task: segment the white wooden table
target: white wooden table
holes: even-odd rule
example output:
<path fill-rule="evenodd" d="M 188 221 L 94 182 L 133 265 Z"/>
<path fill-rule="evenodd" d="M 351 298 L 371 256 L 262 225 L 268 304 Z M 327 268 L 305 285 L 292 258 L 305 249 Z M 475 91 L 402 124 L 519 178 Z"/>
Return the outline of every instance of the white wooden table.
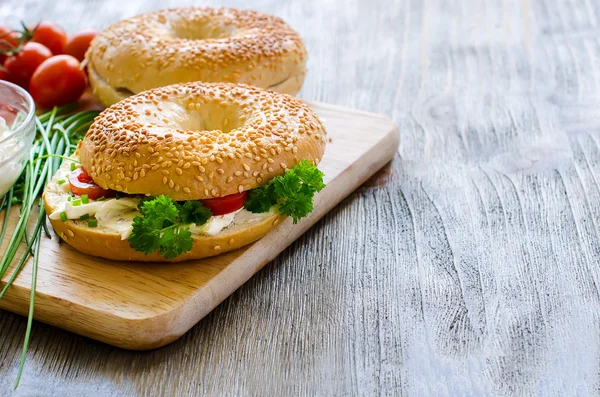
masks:
<path fill-rule="evenodd" d="M 151 0 L 87 1 L 0 0 L 0 20 L 34 22 L 41 18 L 58 21 L 70 31 L 89 26 L 101 28 L 118 19 L 147 10 L 179 4 L 215 4 L 254 8 L 282 16 L 304 36 L 310 52 L 309 73 L 301 97 L 391 115 L 399 125 L 402 140 L 399 154 L 389 166 L 350 197 L 175 344 L 146 353 L 119 350 L 42 324 L 35 324 L 19 396 L 325 395 L 490 396 L 504 395 L 591 396 L 600 393 L 600 2 L 593 0 L 469 0 L 227 1 L 219 2 Z M 9 395 L 16 373 L 26 320 L 3 311 L 0 315 L 0 395 Z"/>

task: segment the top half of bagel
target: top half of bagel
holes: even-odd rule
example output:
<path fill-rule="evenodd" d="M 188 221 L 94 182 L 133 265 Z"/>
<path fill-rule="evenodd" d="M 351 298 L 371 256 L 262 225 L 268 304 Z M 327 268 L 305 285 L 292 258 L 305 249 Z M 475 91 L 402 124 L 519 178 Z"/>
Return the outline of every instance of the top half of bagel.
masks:
<path fill-rule="evenodd" d="M 326 132 L 317 115 L 300 99 L 246 85 L 221 83 L 201 83 L 195 82 L 168 86 L 147 91 L 130 97 L 103 111 L 96 119 L 80 144 L 79 153 L 82 165 L 97 184 L 104 188 L 132 194 L 166 195 L 176 200 L 194 200 L 221 197 L 256 188 L 297 165 L 302 159 L 317 164 L 323 156 L 326 142 Z"/>
<path fill-rule="evenodd" d="M 307 52 L 301 37 L 280 18 L 254 11 L 225 8 L 201 8 L 194 7 L 162 10 L 122 20 L 107 28 L 94 39 L 86 55 L 92 88 L 100 100 L 108 106 L 128 96 L 149 89 L 177 83 L 197 81 L 245 83 L 293 95 L 299 91 L 304 80 Z"/>

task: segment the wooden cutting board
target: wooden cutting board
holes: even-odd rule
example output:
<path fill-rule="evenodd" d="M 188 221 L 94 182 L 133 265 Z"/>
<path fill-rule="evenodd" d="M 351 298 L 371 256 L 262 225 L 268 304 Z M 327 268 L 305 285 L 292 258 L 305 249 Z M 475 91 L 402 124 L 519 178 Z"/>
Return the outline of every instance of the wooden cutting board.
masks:
<path fill-rule="evenodd" d="M 318 103 L 309 104 L 323 120 L 330 138 L 325 154 L 319 167 L 325 174 L 326 187 L 316 196 L 314 212 L 294 226 L 289 218 L 260 240 L 247 247 L 212 258 L 173 264 L 117 262 L 92 257 L 79 253 L 66 244 L 60 244 L 56 235 L 51 239 L 44 237 L 41 249 L 43 253 L 39 262 L 34 319 L 122 348 L 141 350 L 156 348 L 172 342 L 181 336 L 315 223 L 337 204 L 391 159 L 397 151 L 399 140 L 398 130 L 391 120 L 382 116 Z M 29 303 L 31 276 L 31 265 L 27 264 L 5 297 L 0 300 L 0 308 L 26 315 Z M 8 225 L 14 227 L 18 212 L 14 210 Z M 0 284 L 5 286 L 10 270 Z"/>

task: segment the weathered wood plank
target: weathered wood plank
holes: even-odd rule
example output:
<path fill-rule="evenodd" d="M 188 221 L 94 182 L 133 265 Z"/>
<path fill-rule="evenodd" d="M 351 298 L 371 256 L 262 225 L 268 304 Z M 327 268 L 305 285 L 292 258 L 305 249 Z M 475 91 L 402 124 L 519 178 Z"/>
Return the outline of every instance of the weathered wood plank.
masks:
<path fill-rule="evenodd" d="M 600 79 L 599 2 L 590 0 L 459 0 L 287 1 L 246 1 L 202 2 L 255 8 L 282 16 L 301 32 L 310 50 L 309 71 L 302 97 L 382 113 L 393 116 L 402 133 L 400 153 L 387 169 L 356 192 L 180 340 L 160 350 L 146 353 L 124 352 L 36 323 L 25 374 L 18 395 L 143 395 L 378 395 L 452 396 L 463 395 L 597 395 L 600 391 L 598 364 L 600 356 Z M 169 5 L 198 3 L 190 1 L 64 1 L 47 4 L 41 1 L 2 0 L 0 17 L 33 20 L 42 17 L 60 21 L 70 32 L 83 25 L 100 27 L 121 17 Z M 4 312 L 0 316 L 0 390 L 8 390 L 15 374 L 25 320 Z"/>

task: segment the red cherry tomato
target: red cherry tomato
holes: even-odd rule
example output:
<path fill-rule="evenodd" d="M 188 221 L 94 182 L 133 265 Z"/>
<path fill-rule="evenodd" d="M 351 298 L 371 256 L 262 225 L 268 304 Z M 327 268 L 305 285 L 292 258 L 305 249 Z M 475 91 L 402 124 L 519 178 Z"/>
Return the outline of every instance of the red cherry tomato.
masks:
<path fill-rule="evenodd" d="M 36 29 L 33 35 L 32 41 L 42 44 L 48 48 L 55 55 L 64 54 L 68 38 L 66 33 L 58 24 L 48 21 L 42 21 L 36 26 L 30 27 L 30 29 Z"/>
<path fill-rule="evenodd" d="M 46 109 L 77 101 L 85 91 L 87 85 L 85 72 L 81 68 L 79 61 L 70 55 L 58 55 L 45 60 L 34 72 L 29 84 L 29 91 L 36 103 L 41 107 Z"/>
<path fill-rule="evenodd" d="M 213 215 L 222 215 L 233 212 L 243 207 L 247 199 L 247 192 L 245 191 L 240 193 L 212 199 L 207 199 L 201 200 L 202 204 L 210 210 Z"/>
<path fill-rule="evenodd" d="M 31 77 L 34 73 L 39 65 L 52 56 L 51 51 L 43 45 L 35 42 L 27 42 L 18 54 L 10 56 L 4 61 L 4 67 L 8 73 L 8 80 L 25 88 L 28 87 Z"/>
<path fill-rule="evenodd" d="M 0 69 L 0 80 L 8 80 L 8 75 L 5 71 Z"/>
<path fill-rule="evenodd" d="M 102 188 L 96 184 L 85 170 L 80 167 L 73 171 L 68 178 L 72 194 L 80 196 L 87 193 L 89 199 L 97 199 L 101 197 L 106 197 L 106 198 L 115 196 L 116 192 L 112 190 L 107 190 Z"/>
<path fill-rule="evenodd" d="M 7 51 L 14 47 L 18 46 L 18 37 L 19 37 L 18 33 L 14 32 L 11 33 L 12 29 L 6 25 L 0 24 L 0 52 Z M 0 53 L 0 64 L 3 64 L 7 56 L 4 54 Z"/>
<path fill-rule="evenodd" d="M 90 45 L 91 42 L 95 37 L 98 33 L 96 30 L 89 29 L 78 32 L 71 36 L 68 41 L 65 48 L 65 53 L 72 56 L 76 58 L 81 62 L 85 58 L 85 54 Z"/>

